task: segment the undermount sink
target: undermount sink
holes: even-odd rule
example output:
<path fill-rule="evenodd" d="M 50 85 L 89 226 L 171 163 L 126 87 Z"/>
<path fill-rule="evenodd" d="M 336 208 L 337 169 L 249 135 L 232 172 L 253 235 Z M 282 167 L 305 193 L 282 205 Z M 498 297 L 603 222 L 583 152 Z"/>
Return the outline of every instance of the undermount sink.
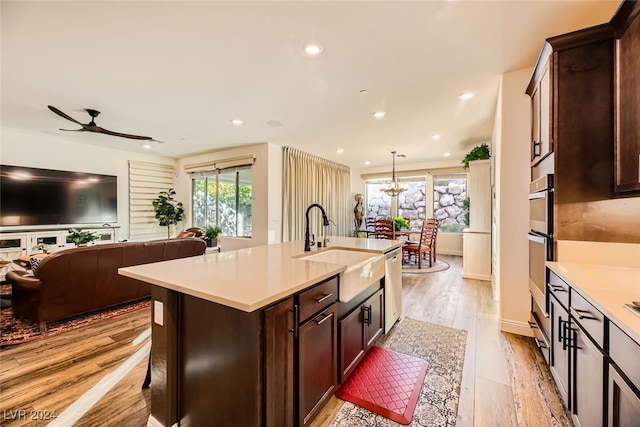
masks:
<path fill-rule="evenodd" d="M 329 263 L 347 266 L 346 270 L 341 273 L 339 289 L 339 301 L 346 302 L 354 297 L 376 281 L 384 277 L 385 267 L 383 255 L 360 251 L 339 249 L 328 249 L 296 257 L 297 258 L 303 260 Z"/>

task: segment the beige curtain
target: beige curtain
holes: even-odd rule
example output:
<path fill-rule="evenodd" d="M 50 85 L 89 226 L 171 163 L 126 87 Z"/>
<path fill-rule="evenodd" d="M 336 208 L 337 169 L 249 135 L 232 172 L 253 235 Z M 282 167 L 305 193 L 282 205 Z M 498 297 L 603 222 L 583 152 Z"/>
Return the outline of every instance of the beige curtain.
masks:
<path fill-rule="evenodd" d="M 310 231 L 319 240 L 325 231 L 327 235 L 344 236 L 353 236 L 353 209 L 354 205 L 351 201 L 350 169 L 346 166 L 317 157 L 290 147 L 284 147 L 283 162 L 283 241 L 297 240 L 304 239 L 305 221 L 305 214 L 308 207 L 314 203 L 320 204 L 324 209 L 329 219 L 336 223 L 326 227 L 322 226 L 320 210 L 314 207 L 309 213 L 310 223 Z"/>

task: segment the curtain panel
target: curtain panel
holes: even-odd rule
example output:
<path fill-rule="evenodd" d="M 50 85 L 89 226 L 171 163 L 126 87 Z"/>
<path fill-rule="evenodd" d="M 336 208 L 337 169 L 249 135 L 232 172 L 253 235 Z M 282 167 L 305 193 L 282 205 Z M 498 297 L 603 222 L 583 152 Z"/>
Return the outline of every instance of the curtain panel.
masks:
<path fill-rule="evenodd" d="M 315 203 L 320 204 L 324 209 L 328 218 L 334 222 L 325 229 L 322 225 L 322 218 L 319 209 L 313 208 L 309 213 L 310 232 L 315 235 L 316 241 L 320 240 L 323 235 L 351 236 L 353 231 L 353 203 L 351 203 L 351 194 L 350 171 L 349 167 L 306 153 L 290 147 L 283 148 L 283 241 L 298 240 L 304 239 L 305 223 L 305 214 L 308 207 Z"/>

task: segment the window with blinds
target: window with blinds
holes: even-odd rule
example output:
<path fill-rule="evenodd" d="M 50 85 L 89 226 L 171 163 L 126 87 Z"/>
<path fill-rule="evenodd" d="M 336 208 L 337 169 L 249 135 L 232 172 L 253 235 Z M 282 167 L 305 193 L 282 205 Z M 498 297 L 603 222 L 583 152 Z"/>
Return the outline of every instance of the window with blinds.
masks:
<path fill-rule="evenodd" d="M 129 239 L 135 241 L 167 238 L 167 227 L 160 227 L 156 219 L 152 202 L 161 191 L 167 191 L 174 186 L 174 167 L 170 165 L 157 164 L 133 161 L 129 161 Z"/>
<path fill-rule="evenodd" d="M 209 226 L 219 226 L 222 231 L 222 236 L 233 237 L 252 237 L 253 190 L 252 179 L 253 181 L 252 166 L 255 159 L 254 155 L 239 157 L 189 165 L 185 165 L 185 171 L 190 175 L 192 183 L 192 221 L 194 226 L 202 228 Z"/>

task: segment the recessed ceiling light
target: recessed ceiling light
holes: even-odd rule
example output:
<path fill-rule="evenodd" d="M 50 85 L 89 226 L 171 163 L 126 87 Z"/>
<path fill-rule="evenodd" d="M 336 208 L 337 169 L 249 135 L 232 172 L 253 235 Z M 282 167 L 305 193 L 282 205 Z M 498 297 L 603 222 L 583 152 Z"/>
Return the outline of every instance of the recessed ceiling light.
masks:
<path fill-rule="evenodd" d="M 284 123 L 274 120 L 270 120 L 272 121 L 268 121 L 267 124 L 268 125 L 275 127 L 280 127 L 284 126 Z"/>
<path fill-rule="evenodd" d="M 441 137 L 441 135 L 440 134 L 436 134 L 431 137 L 434 139 L 440 139 Z"/>
<path fill-rule="evenodd" d="M 243 120 L 241 119 L 232 119 L 231 122 L 233 125 L 237 125 L 238 126 L 243 124 Z"/>
<path fill-rule="evenodd" d="M 319 55 L 322 51 L 323 49 L 322 45 L 321 45 L 317 43 L 307 43 L 304 45 L 304 49 L 307 54 L 315 56 L 315 55 Z"/>
<path fill-rule="evenodd" d="M 335 151 L 339 154 L 340 154 L 344 152 L 344 149 L 340 148 L 339 148 Z"/>
<path fill-rule="evenodd" d="M 459 95 L 459 98 L 465 100 L 472 98 L 474 95 L 474 94 L 470 92 L 466 92 Z"/>
<path fill-rule="evenodd" d="M 359 92 L 361 95 L 365 95 L 368 94 L 368 91 L 363 89 L 364 90 L 360 90 Z"/>
<path fill-rule="evenodd" d="M 365 161 L 365 165 L 370 165 L 371 162 L 369 161 Z"/>
<path fill-rule="evenodd" d="M 143 148 L 148 149 L 152 148 L 151 147 L 151 144 L 147 143 L 145 143 L 144 145 L 143 143 Z"/>
<path fill-rule="evenodd" d="M 383 118 L 386 114 L 386 112 L 380 111 L 373 113 L 373 116 L 378 119 Z"/>
<path fill-rule="evenodd" d="M 444 153 L 445 158 L 446 157 L 449 157 L 451 155 L 449 154 L 451 153 L 448 152 Z"/>

